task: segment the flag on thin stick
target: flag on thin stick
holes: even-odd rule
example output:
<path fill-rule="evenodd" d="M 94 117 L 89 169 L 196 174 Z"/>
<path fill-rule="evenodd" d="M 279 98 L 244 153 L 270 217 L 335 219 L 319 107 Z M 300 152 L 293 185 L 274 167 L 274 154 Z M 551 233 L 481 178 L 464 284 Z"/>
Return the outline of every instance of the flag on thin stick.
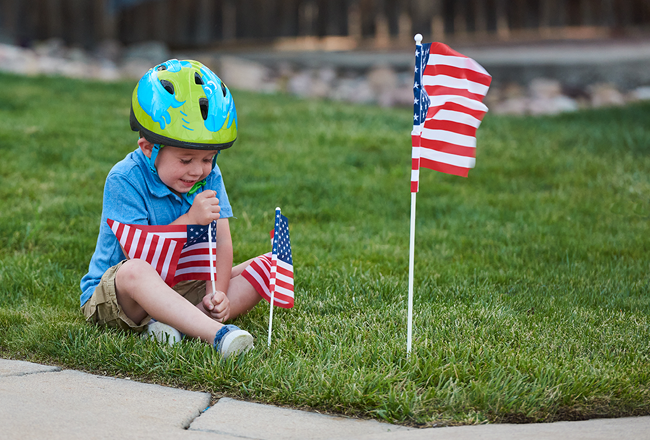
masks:
<path fill-rule="evenodd" d="M 419 167 L 428 168 L 445 173 L 467 177 L 469 169 L 474 167 L 476 154 L 476 131 L 488 109 L 482 102 L 489 89 L 492 77 L 477 62 L 455 51 L 442 43 L 416 44 L 416 55 L 414 89 L 414 119 L 412 135 L 412 167 L 411 192 L 419 191 Z"/>
<path fill-rule="evenodd" d="M 287 218 L 280 214 L 281 220 L 280 228 L 283 232 L 277 235 L 281 238 L 277 241 L 278 251 L 275 280 L 274 282 L 275 290 L 273 301 L 273 305 L 283 308 L 292 308 L 294 305 L 294 281 L 291 248 L 288 229 L 288 223 Z M 272 277 L 273 253 L 272 252 L 260 256 L 254 259 L 244 271 L 242 275 L 266 301 L 271 302 L 272 293 L 270 289 Z M 276 235 L 275 228 L 270 232 L 272 247 L 274 247 L 276 242 L 274 238 Z"/>
<path fill-rule="evenodd" d="M 269 317 L 269 325 L 267 345 L 270 347 L 272 338 L 273 310 L 276 296 L 289 304 L 285 308 L 293 307 L 294 288 L 293 283 L 293 263 L 289 236 L 288 219 L 282 215 L 279 206 L 276 210 L 275 224 L 272 236 L 272 249 L 270 270 L 268 288 L 270 296 L 268 300 L 270 304 Z"/>
<path fill-rule="evenodd" d="M 476 131 L 488 109 L 482 102 L 489 88 L 491 77 L 478 63 L 441 43 L 421 44 L 422 34 L 417 34 L 414 38 L 416 42 L 414 84 L 414 112 L 412 134 L 411 215 L 410 234 L 407 326 L 407 355 L 411 352 L 413 327 L 413 309 L 416 199 L 419 188 L 419 173 L 421 167 L 432 169 L 445 173 L 467 177 L 469 169 L 475 166 Z"/>
<path fill-rule="evenodd" d="M 269 284 L 269 289 L 271 292 L 271 296 L 279 299 L 287 304 L 284 308 L 289 308 L 293 307 L 294 297 L 293 263 L 288 225 L 288 220 L 278 209 L 276 212 L 276 220 L 272 238 L 273 242 L 271 265 L 271 274 Z"/>
<path fill-rule="evenodd" d="M 141 259 L 148 262 L 160 275 L 163 280 L 171 287 L 183 280 L 211 280 L 210 264 L 211 258 L 209 241 L 216 241 L 216 221 L 211 229 L 208 225 L 166 225 L 168 226 L 127 224 L 108 219 L 109 226 L 116 236 L 129 259 Z"/>

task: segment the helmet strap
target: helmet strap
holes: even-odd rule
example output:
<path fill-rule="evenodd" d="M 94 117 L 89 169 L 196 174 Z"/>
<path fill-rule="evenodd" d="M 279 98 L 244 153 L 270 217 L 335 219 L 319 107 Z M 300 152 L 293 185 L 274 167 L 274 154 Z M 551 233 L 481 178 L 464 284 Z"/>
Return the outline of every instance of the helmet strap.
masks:
<path fill-rule="evenodd" d="M 221 152 L 221 150 L 217 150 L 217 152 L 213 158 L 212 165 L 212 169 L 216 168 L 217 158 Z"/>
<path fill-rule="evenodd" d="M 154 175 L 157 175 L 157 170 L 155 166 L 155 161 L 159 153 L 161 148 L 161 144 L 153 144 L 153 147 L 151 153 L 151 157 L 147 157 L 145 154 L 145 157 L 148 163 L 150 169 Z"/>

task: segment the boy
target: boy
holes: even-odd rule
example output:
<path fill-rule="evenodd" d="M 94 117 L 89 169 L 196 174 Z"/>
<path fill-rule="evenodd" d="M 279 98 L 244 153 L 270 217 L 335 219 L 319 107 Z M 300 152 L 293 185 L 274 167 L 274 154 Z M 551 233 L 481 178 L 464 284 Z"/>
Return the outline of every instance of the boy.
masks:
<path fill-rule="evenodd" d="M 254 340 L 249 333 L 224 322 L 250 310 L 262 298 L 242 274 L 250 262 L 243 263 L 233 268 L 232 244 L 228 220 L 233 215 L 216 160 L 220 150 L 230 147 L 237 137 L 237 123 L 234 102 L 229 90 L 211 70 L 196 61 L 169 60 L 148 71 L 139 82 L 133 92 L 130 119 L 132 130 L 140 132 L 138 148 L 113 167 L 106 179 L 99 237 L 87 273 L 81 280 L 81 308 L 88 322 L 140 332 L 162 324 L 173 333 L 174 329 L 212 344 L 224 358 L 250 349 Z M 212 284 L 204 281 L 184 281 L 170 288 L 151 265 L 143 260 L 126 258 L 122 248 L 107 223 L 107 218 L 126 224 L 161 225 L 195 224 L 206 225 L 216 220 L 216 291 L 212 292 Z"/>

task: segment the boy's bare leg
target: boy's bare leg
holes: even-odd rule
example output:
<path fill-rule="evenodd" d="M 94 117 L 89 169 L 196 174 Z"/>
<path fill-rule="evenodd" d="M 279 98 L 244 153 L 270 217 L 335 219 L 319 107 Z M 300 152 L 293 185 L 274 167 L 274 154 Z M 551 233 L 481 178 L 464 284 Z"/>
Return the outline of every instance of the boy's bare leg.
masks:
<path fill-rule="evenodd" d="M 227 320 L 235 318 L 250 311 L 261 299 L 261 297 L 254 288 L 241 274 L 253 260 L 253 258 L 232 268 L 231 277 L 226 295 L 229 302 L 229 311 Z M 202 312 L 209 316 L 211 315 L 205 308 L 202 302 L 196 305 Z M 210 282 L 206 282 L 206 294 L 210 294 L 212 290 Z"/>
<path fill-rule="evenodd" d="M 226 295 L 230 302 L 230 320 L 249 311 L 261 300 L 261 297 L 249 282 L 242 276 L 238 275 L 231 279 Z M 235 269 L 242 265 L 238 265 Z"/>
<path fill-rule="evenodd" d="M 211 344 L 222 324 L 209 317 L 167 285 L 151 265 L 141 260 L 134 259 L 126 261 L 119 269 L 115 278 L 116 293 L 118 302 L 127 316 L 138 324 L 149 314 L 155 319 L 171 326 L 191 337 L 197 337 Z"/>
<path fill-rule="evenodd" d="M 243 272 L 250 264 L 254 259 L 255 258 L 251 258 L 251 259 L 239 264 L 232 269 L 231 278 L 232 279 L 242 274 Z"/>

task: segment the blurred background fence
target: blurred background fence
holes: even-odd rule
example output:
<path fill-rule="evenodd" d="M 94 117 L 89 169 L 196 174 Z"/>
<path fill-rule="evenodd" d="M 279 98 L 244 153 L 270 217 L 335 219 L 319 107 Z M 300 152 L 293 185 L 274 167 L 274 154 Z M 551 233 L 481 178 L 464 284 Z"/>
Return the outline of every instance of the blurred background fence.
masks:
<path fill-rule="evenodd" d="M 171 48 L 233 47 L 251 45 L 272 44 L 278 47 L 305 49 L 320 48 L 338 50 L 361 48 L 392 48 L 412 44 L 413 33 L 424 33 L 425 40 L 476 43 L 514 40 L 583 39 L 650 35 L 650 0 L 0 0 L 0 37 L 3 42 L 28 46 L 34 42 L 56 38 L 63 40 L 66 45 L 90 48 L 104 40 L 116 40 L 125 45 L 154 40 L 163 42 Z"/>

